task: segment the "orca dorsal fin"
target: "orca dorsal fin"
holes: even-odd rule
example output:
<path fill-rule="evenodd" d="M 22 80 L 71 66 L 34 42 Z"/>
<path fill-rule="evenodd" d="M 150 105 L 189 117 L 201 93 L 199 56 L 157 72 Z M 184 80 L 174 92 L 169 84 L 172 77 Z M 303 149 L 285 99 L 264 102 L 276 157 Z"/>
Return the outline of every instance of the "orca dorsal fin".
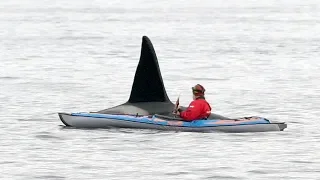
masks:
<path fill-rule="evenodd" d="M 129 103 L 148 102 L 171 102 L 168 97 L 166 92 L 161 74 L 156 54 L 152 44 L 150 40 L 147 36 L 143 36 L 142 40 L 142 44 L 139 64 L 138 64 L 135 75 L 134 80 L 131 91 L 130 97 L 128 101 Z"/>

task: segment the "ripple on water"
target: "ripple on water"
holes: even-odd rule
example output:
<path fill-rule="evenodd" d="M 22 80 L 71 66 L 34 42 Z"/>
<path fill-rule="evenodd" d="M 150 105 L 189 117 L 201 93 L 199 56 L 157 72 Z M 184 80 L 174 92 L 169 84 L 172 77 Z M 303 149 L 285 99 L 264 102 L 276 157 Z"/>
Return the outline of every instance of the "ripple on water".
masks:
<path fill-rule="evenodd" d="M 57 136 L 49 135 L 35 135 L 36 138 L 45 140 L 48 139 L 53 139 L 62 140 L 63 138 Z"/>
<path fill-rule="evenodd" d="M 14 80 L 21 79 L 19 77 L 7 76 L 3 76 L 1 77 L 0 78 L 2 80 Z"/>
<path fill-rule="evenodd" d="M 50 179 L 55 180 L 62 180 L 67 178 L 63 176 L 46 175 L 42 175 L 44 176 L 36 176 L 33 178 L 38 179 L 49 179 L 52 180 Z"/>
<path fill-rule="evenodd" d="M 246 179 L 238 176 L 221 175 L 212 175 L 214 176 L 210 176 L 203 178 L 205 179 L 209 179 L 207 180 L 211 179 L 209 180 L 214 179 L 223 179 L 221 180 L 228 179 L 235 180 L 239 180 Z"/>

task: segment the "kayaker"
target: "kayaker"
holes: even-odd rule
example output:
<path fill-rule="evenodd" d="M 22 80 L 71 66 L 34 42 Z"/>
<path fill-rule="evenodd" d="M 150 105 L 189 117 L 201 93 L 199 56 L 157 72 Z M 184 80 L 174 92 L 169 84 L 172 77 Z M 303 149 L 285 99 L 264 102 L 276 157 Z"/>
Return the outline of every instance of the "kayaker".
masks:
<path fill-rule="evenodd" d="M 191 121 L 199 119 L 207 119 L 211 113 L 211 108 L 209 104 L 205 99 L 204 95 L 205 89 L 202 85 L 198 84 L 193 87 L 192 86 L 193 99 L 188 108 L 184 111 L 181 110 L 180 107 L 177 108 L 176 115 L 187 121 Z"/>

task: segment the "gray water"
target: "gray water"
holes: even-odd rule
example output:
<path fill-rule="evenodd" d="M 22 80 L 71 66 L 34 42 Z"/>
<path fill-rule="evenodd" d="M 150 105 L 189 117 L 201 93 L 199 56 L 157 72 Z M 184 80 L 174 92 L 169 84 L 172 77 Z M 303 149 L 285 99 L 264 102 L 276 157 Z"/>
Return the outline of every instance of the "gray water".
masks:
<path fill-rule="evenodd" d="M 278 0 L 262 1 L 236 0 L 168 1 L 142 0 L 123 1 L 109 0 L 71 0 L 67 1 L 31 0 L 2 0 L 0 4 L 0 135 L 0 179 L 184 179 L 235 179 L 320 179 L 319 111 L 320 105 L 319 77 L 320 33 L 320 9 L 318 0 Z M 200 82 L 206 89 L 206 98 L 211 103 L 214 112 L 229 117 L 239 117 L 257 115 L 273 120 L 287 122 L 288 128 L 282 132 L 232 134 L 222 133 L 194 133 L 120 129 L 105 129 L 89 130 L 64 128 L 56 112 L 84 112 L 100 110 L 125 102 L 129 96 L 134 74 L 140 54 L 141 37 L 146 34 L 154 44 L 168 95 L 173 102 L 181 92 L 180 103 L 187 106 L 191 100 L 190 87 Z"/>

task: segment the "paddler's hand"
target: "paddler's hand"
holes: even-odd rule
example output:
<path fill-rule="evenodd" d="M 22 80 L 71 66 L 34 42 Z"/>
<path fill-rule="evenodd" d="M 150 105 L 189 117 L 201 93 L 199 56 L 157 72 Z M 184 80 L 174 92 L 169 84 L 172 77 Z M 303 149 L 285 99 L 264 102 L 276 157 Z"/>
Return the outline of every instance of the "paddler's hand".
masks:
<path fill-rule="evenodd" d="M 180 116 L 180 112 L 183 110 L 180 109 L 180 105 L 174 112 L 173 110 L 173 114 L 177 116 Z"/>
<path fill-rule="evenodd" d="M 180 113 L 182 110 L 180 105 L 176 110 L 176 111 Z"/>
<path fill-rule="evenodd" d="M 176 116 L 180 116 L 180 112 L 178 111 L 173 111 L 173 113 L 172 114 Z"/>

